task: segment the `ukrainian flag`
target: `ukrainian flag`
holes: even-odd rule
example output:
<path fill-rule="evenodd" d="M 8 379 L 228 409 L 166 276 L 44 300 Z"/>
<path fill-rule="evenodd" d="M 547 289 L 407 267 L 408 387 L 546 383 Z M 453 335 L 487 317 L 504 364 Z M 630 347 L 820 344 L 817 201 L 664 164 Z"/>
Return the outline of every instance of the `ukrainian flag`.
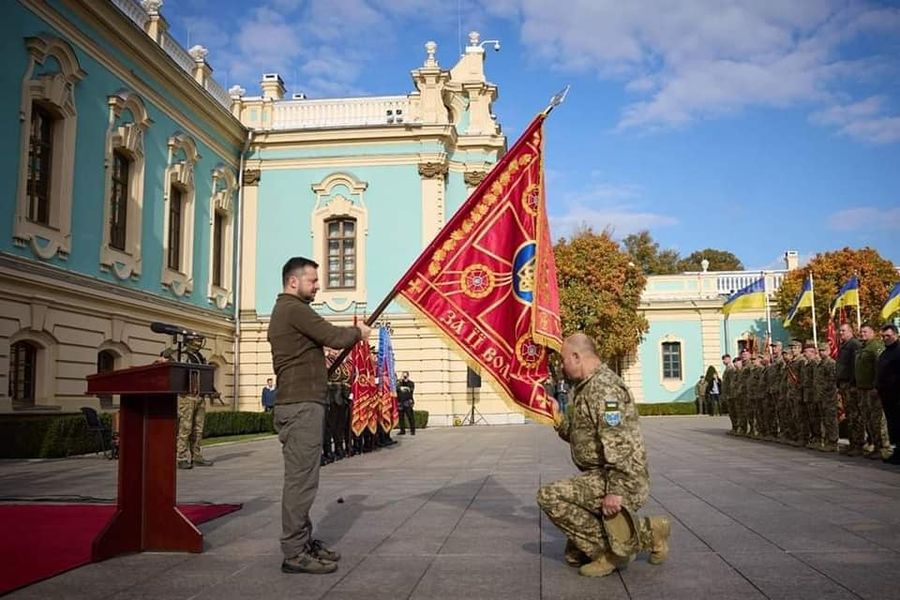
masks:
<path fill-rule="evenodd" d="M 784 327 L 788 327 L 801 308 L 808 307 L 812 307 L 814 304 L 814 298 L 811 275 L 806 277 L 800 293 L 789 310 L 783 323 Z"/>
<path fill-rule="evenodd" d="M 751 310 L 765 308 L 766 304 L 765 287 L 765 283 L 764 276 L 729 296 L 722 308 L 723 315 L 728 315 L 733 312 Z"/>
<path fill-rule="evenodd" d="M 882 318 L 886 320 L 890 318 L 894 313 L 900 310 L 900 283 L 897 283 L 892 289 L 884 306 L 881 313 Z"/>
<path fill-rule="evenodd" d="M 853 276 L 839 291 L 837 296 L 834 301 L 832 308 L 832 315 L 839 309 L 848 306 L 859 306 L 859 282 L 857 277 Z"/>

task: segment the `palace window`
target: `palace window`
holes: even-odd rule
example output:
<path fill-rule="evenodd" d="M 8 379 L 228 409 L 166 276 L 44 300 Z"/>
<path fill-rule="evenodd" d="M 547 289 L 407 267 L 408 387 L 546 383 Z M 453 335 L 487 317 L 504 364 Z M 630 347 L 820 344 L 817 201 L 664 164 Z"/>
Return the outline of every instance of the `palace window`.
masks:
<path fill-rule="evenodd" d="M 124 153 L 116 150 L 113 154 L 113 160 L 111 180 L 111 212 L 109 222 L 109 245 L 113 248 L 123 252 L 126 248 L 129 188 L 129 176 L 132 163 Z"/>
<path fill-rule="evenodd" d="M 174 271 L 181 271 L 182 239 L 183 197 L 183 192 L 179 187 L 172 185 L 169 197 L 169 219 L 168 242 L 167 264 L 168 268 Z"/>
<path fill-rule="evenodd" d="M 337 218 L 325 222 L 327 251 L 327 285 L 328 289 L 344 288 L 351 289 L 356 287 L 356 220 L 348 218 Z"/>
<path fill-rule="evenodd" d="M 26 341 L 20 341 L 11 345 L 10 354 L 9 384 L 11 400 L 18 405 L 34 406 L 35 401 L 37 358 L 38 352 L 36 346 Z"/>
<path fill-rule="evenodd" d="M 144 165 L 143 135 L 151 123 L 142 99 L 134 93 L 123 90 L 107 98 L 109 110 L 109 125 L 107 129 L 106 160 L 106 188 L 104 198 L 104 217 L 106 225 L 100 252 L 101 269 L 112 272 L 120 279 L 137 278 L 141 272 L 141 232 L 143 211 Z"/>
<path fill-rule="evenodd" d="M 45 226 L 49 226 L 50 190 L 51 170 L 53 150 L 54 117 L 47 109 L 42 107 L 37 103 L 33 103 L 32 107 L 28 162 L 27 197 L 28 208 L 27 217 L 30 221 Z"/>
<path fill-rule="evenodd" d="M 213 234 L 213 252 L 212 275 L 212 283 L 214 286 L 221 287 L 223 282 L 224 248 L 223 239 L 226 217 L 220 211 L 215 211 L 214 217 Z"/>
<path fill-rule="evenodd" d="M 16 194 L 16 210 L 12 234 L 14 245 L 28 248 L 38 257 L 48 259 L 56 257 L 67 258 L 71 249 L 71 220 L 76 128 L 75 87 L 85 75 L 72 48 L 63 41 L 48 34 L 24 39 L 28 62 L 21 86 L 20 122 L 20 166 Z"/>
<path fill-rule="evenodd" d="M 682 379 L 682 367 L 681 342 L 662 342 L 662 357 L 663 379 Z"/>
<path fill-rule="evenodd" d="M 196 192 L 194 174 L 196 163 L 200 158 L 193 140 L 183 133 L 177 133 L 169 139 L 168 166 L 165 173 L 166 196 L 164 200 L 164 252 L 166 258 L 162 273 L 162 284 L 170 289 L 175 296 L 183 296 L 193 291 L 193 263 L 195 196 Z"/>
<path fill-rule="evenodd" d="M 103 350 L 98 353 L 97 358 L 97 373 L 107 373 L 115 370 L 117 357 L 116 354 L 108 350 Z M 101 395 L 99 396 L 101 407 L 104 408 L 108 408 L 113 406 L 113 395 Z"/>

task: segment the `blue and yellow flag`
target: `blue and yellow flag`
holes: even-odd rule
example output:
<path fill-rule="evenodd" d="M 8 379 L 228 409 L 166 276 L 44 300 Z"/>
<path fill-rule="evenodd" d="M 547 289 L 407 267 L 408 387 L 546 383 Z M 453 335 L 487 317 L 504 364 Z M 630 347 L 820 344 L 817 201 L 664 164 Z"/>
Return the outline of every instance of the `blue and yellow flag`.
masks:
<path fill-rule="evenodd" d="M 831 314 L 833 315 L 837 310 L 847 306 L 859 306 L 859 282 L 857 277 L 853 276 L 839 291 L 832 306 Z"/>
<path fill-rule="evenodd" d="M 814 296 L 811 276 L 807 276 L 800 293 L 788 311 L 783 323 L 783 327 L 788 327 L 798 312 L 801 308 L 814 306 Z"/>
<path fill-rule="evenodd" d="M 883 319 L 887 320 L 896 312 L 900 309 L 900 282 L 898 282 L 892 289 L 884 306 L 881 313 Z"/>
<path fill-rule="evenodd" d="M 763 276 L 758 279 L 729 296 L 722 308 L 723 315 L 728 315 L 733 312 L 735 312 L 765 308 L 766 304 L 765 289 L 765 281 Z"/>

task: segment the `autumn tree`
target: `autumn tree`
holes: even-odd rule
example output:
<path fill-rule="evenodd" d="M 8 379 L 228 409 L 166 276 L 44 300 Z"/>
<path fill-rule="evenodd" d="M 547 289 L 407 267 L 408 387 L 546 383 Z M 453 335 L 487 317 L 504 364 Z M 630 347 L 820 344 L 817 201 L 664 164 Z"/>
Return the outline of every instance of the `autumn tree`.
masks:
<path fill-rule="evenodd" d="M 679 272 L 692 271 L 702 271 L 702 262 L 704 259 L 709 262 L 707 271 L 736 271 L 745 269 L 742 263 L 732 252 L 710 248 L 695 251 L 686 257 L 678 261 L 677 268 Z"/>
<path fill-rule="evenodd" d="M 622 243 L 635 264 L 647 275 L 668 274 L 677 273 L 679 256 L 677 252 L 671 249 L 661 250 L 658 243 L 654 241 L 648 230 L 644 230 L 625 237 Z"/>
<path fill-rule="evenodd" d="M 797 297 L 808 274 L 812 272 L 818 333 L 820 339 L 824 339 L 832 304 L 840 288 L 855 274 L 859 277 L 862 322 L 880 323 L 880 311 L 897 276 L 894 264 L 880 256 L 877 251 L 868 247 L 858 250 L 846 248 L 840 250 L 818 254 L 804 267 L 793 270 L 787 273 L 776 296 L 777 309 L 782 318 L 786 315 Z M 793 337 L 803 340 L 812 338 L 812 321 L 811 312 L 807 307 L 800 310 L 788 328 Z M 856 325 L 855 309 L 848 317 L 850 324 Z"/>
<path fill-rule="evenodd" d="M 570 240 L 561 239 L 554 248 L 558 276 L 563 334 L 568 335 L 577 331 L 583 331 L 595 340 L 601 359 L 612 362 L 635 350 L 649 327 L 647 320 L 638 310 L 641 295 L 647 279 L 644 273 L 634 265 L 631 257 L 621 250 L 608 231 L 596 235 L 591 229 L 583 229 Z"/>

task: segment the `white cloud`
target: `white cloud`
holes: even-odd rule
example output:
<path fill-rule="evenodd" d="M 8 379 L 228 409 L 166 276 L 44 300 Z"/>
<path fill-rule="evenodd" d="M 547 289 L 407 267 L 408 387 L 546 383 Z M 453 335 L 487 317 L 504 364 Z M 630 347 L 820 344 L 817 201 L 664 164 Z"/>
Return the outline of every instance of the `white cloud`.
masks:
<path fill-rule="evenodd" d="M 885 97 L 880 96 L 872 96 L 858 102 L 842 105 L 836 104 L 813 114 L 810 119 L 816 123 L 836 126 L 840 134 L 873 143 L 891 143 L 900 140 L 900 116 L 889 116 L 884 114 Z"/>
<path fill-rule="evenodd" d="M 857 207 L 839 211 L 829 216 L 827 220 L 828 229 L 850 232 L 855 231 L 869 232 L 874 231 L 895 231 L 900 230 L 900 208 Z"/>
<path fill-rule="evenodd" d="M 817 0 L 798 2 L 719 0 L 633 0 L 625 4 L 616 0 L 569 0 L 564 11 L 547 0 L 519 0 L 523 41 L 551 67 L 566 71 L 598 73 L 602 77 L 623 79 L 627 91 L 639 97 L 623 109 L 618 129 L 678 127 L 703 118 L 736 112 L 752 106 L 779 107 L 829 104 L 840 91 L 844 79 L 865 77 L 882 59 L 863 57 L 852 60 L 838 60 L 842 44 L 871 33 L 891 35 L 900 31 L 900 9 L 872 7 L 855 1 Z M 876 141 L 894 141 L 899 127 L 890 116 L 842 126 L 848 135 Z"/>
<path fill-rule="evenodd" d="M 678 224 L 678 219 L 672 216 L 645 209 L 641 200 L 644 193 L 643 186 L 627 183 L 613 183 L 605 181 L 593 181 L 586 189 L 563 193 L 561 203 L 565 208 L 561 214 L 550 214 L 551 228 L 555 237 L 567 237 L 585 226 L 591 227 L 595 232 L 610 228 L 617 238 L 645 229 L 652 229 Z"/>

